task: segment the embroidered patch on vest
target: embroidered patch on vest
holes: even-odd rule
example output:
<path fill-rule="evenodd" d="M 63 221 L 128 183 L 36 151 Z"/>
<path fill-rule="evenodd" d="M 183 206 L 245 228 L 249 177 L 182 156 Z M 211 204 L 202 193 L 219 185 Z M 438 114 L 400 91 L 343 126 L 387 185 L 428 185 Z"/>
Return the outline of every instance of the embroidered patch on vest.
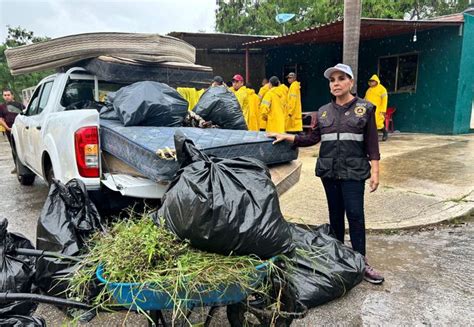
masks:
<path fill-rule="evenodd" d="M 323 119 L 327 117 L 327 111 L 325 111 L 321 114 L 321 118 Z"/>
<path fill-rule="evenodd" d="M 355 113 L 357 117 L 362 117 L 365 113 L 367 109 L 365 107 L 361 106 L 357 106 L 354 110 Z"/>

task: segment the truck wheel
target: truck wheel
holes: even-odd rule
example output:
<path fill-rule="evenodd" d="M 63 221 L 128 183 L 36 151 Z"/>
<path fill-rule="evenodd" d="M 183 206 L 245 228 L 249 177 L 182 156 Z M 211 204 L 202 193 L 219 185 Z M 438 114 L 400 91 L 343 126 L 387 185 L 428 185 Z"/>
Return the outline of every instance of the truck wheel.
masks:
<path fill-rule="evenodd" d="M 33 184 L 36 176 L 35 175 L 31 170 L 22 164 L 18 158 L 16 155 L 15 162 L 17 178 L 20 184 L 28 186 Z"/>

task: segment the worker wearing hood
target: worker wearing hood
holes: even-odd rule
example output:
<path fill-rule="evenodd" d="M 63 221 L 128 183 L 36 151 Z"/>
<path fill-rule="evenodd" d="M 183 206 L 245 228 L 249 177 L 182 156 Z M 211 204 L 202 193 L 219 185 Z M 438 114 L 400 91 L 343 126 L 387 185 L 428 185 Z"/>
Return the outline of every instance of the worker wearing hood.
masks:
<path fill-rule="evenodd" d="M 279 79 L 275 76 L 270 77 L 270 88 L 262 100 L 260 107 L 260 114 L 263 120 L 267 122 L 266 127 L 266 132 L 284 133 L 285 131 L 286 110 L 287 92 L 287 87 L 281 85 Z"/>
<path fill-rule="evenodd" d="M 376 110 L 375 114 L 377 129 L 382 130 L 383 134 L 382 140 L 385 141 L 388 139 L 388 134 L 385 128 L 385 115 L 387 110 L 388 96 L 386 88 L 380 83 L 378 76 L 375 73 L 370 79 L 368 83 L 369 87 L 365 95 L 365 100 L 370 102 L 376 106 Z"/>
<path fill-rule="evenodd" d="M 286 76 L 290 85 L 288 93 L 288 105 L 287 109 L 288 113 L 286 124 L 286 131 L 291 133 L 298 132 L 302 132 L 302 109 L 301 102 L 300 83 L 296 79 L 296 75 L 293 71 Z"/>

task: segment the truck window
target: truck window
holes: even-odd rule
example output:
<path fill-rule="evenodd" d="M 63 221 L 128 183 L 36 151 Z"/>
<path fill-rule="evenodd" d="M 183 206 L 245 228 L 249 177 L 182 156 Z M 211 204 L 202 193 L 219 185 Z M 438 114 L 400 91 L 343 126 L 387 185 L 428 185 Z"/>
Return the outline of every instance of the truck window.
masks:
<path fill-rule="evenodd" d="M 40 114 L 44 109 L 46 106 L 48 102 L 51 91 L 53 85 L 53 81 L 52 81 L 45 83 L 41 92 L 41 96 L 40 96 L 38 108 L 36 114 Z"/>
<path fill-rule="evenodd" d="M 76 102 L 83 101 L 94 101 L 94 80 L 84 80 L 72 79 L 69 80 L 62 97 L 61 102 L 62 106 L 66 107 Z M 105 102 L 107 94 L 112 91 L 116 91 L 124 85 L 108 82 L 99 81 L 99 95 L 98 97 L 100 102 Z"/>
<path fill-rule="evenodd" d="M 39 86 L 41 87 L 37 87 L 36 91 L 34 93 L 31 98 L 27 109 L 25 113 L 26 116 L 30 116 L 34 115 L 37 111 L 39 102 L 39 95 L 41 90 L 43 86 Z"/>
<path fill-rule="evenodd" d="M 94 88 L 94 80 L 69 80 L 64 91 L 61 101 L 61 105 L 65 107 L 77 102 L 82 101 L 87 101 L 85 100 L 94 101 L 94 96 L 93 92 Z"/>

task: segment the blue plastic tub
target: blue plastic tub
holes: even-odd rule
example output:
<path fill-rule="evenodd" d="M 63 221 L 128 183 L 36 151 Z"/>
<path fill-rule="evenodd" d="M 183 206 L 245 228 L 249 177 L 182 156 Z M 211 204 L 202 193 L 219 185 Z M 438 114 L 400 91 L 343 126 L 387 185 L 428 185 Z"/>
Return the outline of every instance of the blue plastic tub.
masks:
<path fill-rule="evenodd" d="M 175 304 L 169 294 L 161 290 L 158 286 L 146 285 L 139 283 L 120 283 L 110 282 L 105 279 L 103 266 L 101 264 L 96 271 L 96 275 L 99 281 L 105 285 L 117 303 L 133 310 L 170 310 L 174 308 Z M 183 293 L 177 304 L 184 308 L 190 308 L 204 306 L 219 306 L 231 304 L 239 302 L 243 300 L 248 296 L 250 291 L 242 287 L 238 284 L 231 284 L 227 285 L 223 285 L 216 290 L 201 293 L 197 295 L 189 294 L 187 296 Z M 268 266 L 268 261 L 256 266 L 255 282 L 251 286 L 257 288 L 267 274 Z"/>

